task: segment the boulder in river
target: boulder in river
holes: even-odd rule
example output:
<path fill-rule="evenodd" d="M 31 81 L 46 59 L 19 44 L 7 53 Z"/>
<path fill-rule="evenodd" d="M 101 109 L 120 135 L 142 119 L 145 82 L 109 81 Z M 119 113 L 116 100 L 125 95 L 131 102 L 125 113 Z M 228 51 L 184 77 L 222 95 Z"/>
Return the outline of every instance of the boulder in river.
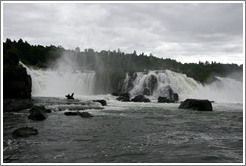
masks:
<path fill-rule="evenodd" d="M 80 112 L 79 115 L 83 118 L 88 118 L 93 117 L 90 113 L 86 112 Z"/>
<path fill-rule="evenodd" d="M 38 105 L 35 106 L 31 109 L 29 111 L 30 113 L 38 109 L 43 111 L 45 113 L 50 113 L 53 111 L 50 109 L 46 109 L 44 105 L 42 105 L 36 106 Z"/>
<path fill-rule="evenodd" d="M 30 119 L 40 121 L 44 120 L 48 117 L 47 116 L 45 112 L 45 108 L 41 106 L 35 106 L 29 111 L 31 112 L 28 117 Z"/>
<path fill-rule="evenodd" d="M 93 102 L 98 102 L 103 106 L 107 106 L 107 104 L 106 100 L 93 100 Z"/>
<path fill-rule="evenodd" d="M 136 102 L 150 102 L 150 99 L 149 99 L 142 95 L 138 95 L 134 97 L 131 101 Z"/>
<path fill-rule="evenodd" d="M 79 115 L 79 112 L 64 112 L 64 115 L 69 116 L 75 116 Z"/>
<path fill-rule="evenodd" d="M 212 105 L 210 101 L 209 100 L 205 100 L 191 99 L 186 99 L 185 101 L 181 102 L 180 107 L 179 105 L 179 109 L 191 109 L 201 111 L 212 111 Z"/>
<path fill-rule="evenodd" d="M 36 135 L 38 134 L 38 130 L 33 128 L 27 127 L 21 127 L 23 128 L 19 128 L 15 130 L 12 134 L 13 139 L 14 138 L 23 137 L 27 137 L 31 135 Z"/>

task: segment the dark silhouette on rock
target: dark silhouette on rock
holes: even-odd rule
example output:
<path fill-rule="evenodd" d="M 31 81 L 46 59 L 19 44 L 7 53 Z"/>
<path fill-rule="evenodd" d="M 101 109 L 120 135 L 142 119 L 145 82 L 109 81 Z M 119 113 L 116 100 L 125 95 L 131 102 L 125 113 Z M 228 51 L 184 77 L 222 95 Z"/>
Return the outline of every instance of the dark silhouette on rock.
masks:
<path fill-rule="evenodd" d="M 26 68 L 25 68 L 21 66 L 15 66 L 17 67 L 12 67 L 4 68 L 3 73 L 3 81 L 4 79 L 3 86 L 3 95 L 4 99 L 8 98 L 23 99 L 31 99 L 31 91 L 32 83 L 31 76 L 27 74 Z"/>
<path fill-rule="evenodd" d="M 129 93 L 123 93 L 119 95 L 120 96 L 116 98 L 116 100 L 125 102 L 129 102 L 130 101 L 130 97 Z"/>
<path fill-rule="evenodd" d="M 47 116 L 45 112 L 45 108 L 41 106 L 35 106 L 29 111 L 31 112 L 28 117 L 28 118 L 33 120 L 40 121 L 44 120 L 48 117 Z"/>
<path fill-rule="evenodd" d="M 32 135 L 36 135 L 38 134 L 38 130 L 33 128 L 27 127 L 21 127 L 23 128 L 19 128 L 15 130 L 12 134 L 13 139 L 14 138 L 23 137 L 27 137 Z"/>
<path fill-rule="evenodd" d="M 137 95 L 139 96 L 135 96 L 131 101 L 136 102 L 150 102 L 150 99 L 149 99 L 142 95 Z"/>
<path fill-rule="evenodd" d="M 82 112 L 78 114 L 83 118 L 88 118 L 93 117 L 90 113 L 86 112 Z"/>
<path fill-rule="evenodd" d="M 103 106 L 107 106 L 107 104 L 106 100 L 93 100 L 93 102 L 98 102 Z"/>
<path fill-rule="evenodd" d="M 212 105 L 210 101 L 209 100 L 205 100 L 189 99 L 184 100 L 186 101 L 181 102 L 180 107 L 179 105 L 179 109 L 191 109 L 201 111 L 212 111 L 213 109 L 212 110 Z"/>
<path fill-rule="evenodd" d="M 64 97 L 67 97 L 67 99 L 74 99 L 73 95 L 75 94 L 73 92 L 71 95 L 69 94 Z"/>

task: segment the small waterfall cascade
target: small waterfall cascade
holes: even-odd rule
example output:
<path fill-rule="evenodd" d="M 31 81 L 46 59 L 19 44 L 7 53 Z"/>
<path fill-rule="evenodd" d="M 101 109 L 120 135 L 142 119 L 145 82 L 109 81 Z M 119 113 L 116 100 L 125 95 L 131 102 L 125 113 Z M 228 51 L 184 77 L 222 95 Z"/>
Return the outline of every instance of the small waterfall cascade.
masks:
<path fill-rule="evenodd" d="M 83 71 L 73 68 L 62 67 L 58 68 L 50 69 L 49 68 L 45 70 L 43 69 L 35 69 L 27 67 L 27 66 L 20 62 L 20 64 L 24 66 L 27 70 L 27 74 L 31 75 L 32 81 L 32 95 L 35 96 L 64 96 L 64 95 L 73 93 L 76 95 L 92 95 L 94 91 L 95 77 L 95 73 L 94 71 L 84 70 Z"/>
<path fill-rule="evenodd" d="M 207 85 L 203 85 L 197 81 L 192 78 L 188 77 L 184 74 L 179 73 L 168 70 L 153 70 L 155 71 L 138 72 L 131 74 L 127 73 L 125 78 L 123 84 L 121 91 L 124 92 L 129 92 L 131 96 L 135 96 L 141 94 L 149 96 L 156 99 L 160 96 L 164 97 L 171 98 L 174 93 L 178 93 L 180 101 L 184 100 L 188 98 L 207 99 L 215 101 L 224 102 L 243 102 L 243 85 L 242 81 L 238 81 L 234 79 L 228 78 L 216 77 L 217 81 Z"/>

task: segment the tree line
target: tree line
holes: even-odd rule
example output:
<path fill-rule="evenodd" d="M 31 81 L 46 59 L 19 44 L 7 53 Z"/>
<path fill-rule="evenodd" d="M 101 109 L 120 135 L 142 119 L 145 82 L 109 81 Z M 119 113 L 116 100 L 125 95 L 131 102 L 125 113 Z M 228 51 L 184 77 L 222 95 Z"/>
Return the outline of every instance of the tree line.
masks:
<path fill-rule="evenodd" d="M 115 76 L 118 73 L 132 72 L 148 70 L 163 70 L 167 69 L 178 72 L 183 73 L 190 77 L 203 83 L 207 81 L 212 75 L 225 76 L 231 73 L 236 72 L 243 72 L 243 65 L 231 64 L 225 64 L 213 62 L 209 62 L 189 63 L 182 63 L 170 58 L 158 58 L 152 55 L 153 54 L 147 55 L 143 53 L 137 54 L 135 50 L 133 53 L 125 53 L 119 50 L 121 49 L 113 50 L 103 50 L 99 52 L 92 49 L 91 48 L 81 51 L 78 47 L 73 50 L 64 49 L 62 46 L 56 46 L 52 45 L 48 46 L 36 45 L 31 45 L 26 41 L 19 39 L 18 41 L 7 39 L 3 44 L 3 61 L 9 54 L 13 53 L 17 54 L 22 62 L 29 65 L 41 68 L 46 68 L 51 65 L 55 63 L 57 59 L 63 56 L 72 56 L 76 58 L 77 66 L 82 69 L 89 70 L 93 70 L 97 72 L 113 72 Z"/>

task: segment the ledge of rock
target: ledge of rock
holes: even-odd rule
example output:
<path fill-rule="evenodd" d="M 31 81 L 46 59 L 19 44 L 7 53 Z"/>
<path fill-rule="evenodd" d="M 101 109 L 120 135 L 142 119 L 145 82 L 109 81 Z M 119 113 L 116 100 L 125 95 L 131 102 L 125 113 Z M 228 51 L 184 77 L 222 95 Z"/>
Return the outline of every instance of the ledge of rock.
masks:
<path fill-rule="evenodd" d="M 19 111 L 33 107 L 33 104 L 31 100 L 27 99 L 4 99 L 3 102 L 3 112 L 12 112 Z"/>

